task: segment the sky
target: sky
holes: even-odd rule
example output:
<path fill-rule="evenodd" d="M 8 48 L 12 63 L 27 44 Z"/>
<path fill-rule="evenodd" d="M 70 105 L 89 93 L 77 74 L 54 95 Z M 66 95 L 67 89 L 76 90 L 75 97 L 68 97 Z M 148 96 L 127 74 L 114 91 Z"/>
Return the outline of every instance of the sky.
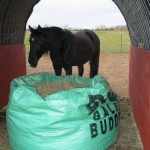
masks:
<path fill-rule="evenodd" d="M 101 26 L 110 27 L 121 25 L 126 25 L 126 23 L 120 11 L 116 5 L 114 4 L 112 0 L 41 0 L 34 8 L 32 13 L 27 23 L 27 28 L 28 26 L 29 25 L 34 26 L 41 25 L 42 27 L 47 26 L 58 26 L 64 28 L 87 28 L 91 29 L 101 27 Z"/>

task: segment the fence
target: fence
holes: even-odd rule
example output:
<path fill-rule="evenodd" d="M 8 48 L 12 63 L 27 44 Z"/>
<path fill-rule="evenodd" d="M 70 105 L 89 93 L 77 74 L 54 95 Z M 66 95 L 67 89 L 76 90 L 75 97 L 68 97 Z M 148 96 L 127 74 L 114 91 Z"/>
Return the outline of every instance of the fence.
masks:
<path fill-rule="evenodd" d="M 95 31 L 98 36 L 99 36 L 101 44 L 101 52 L 108 53 L 128 53 L 130 48 L 130 38 L 127 30 L 123 31 L 125 30 L 121 31 L 119 30 L 103 31 L 96 31 L 98 30 Z M 30 34 L 28 30 L 26 33 L 25 40 L 25 44 L 27 52 L 28 52 L 30 48 L 29 44 L 28 40 L 29 42 L 29 34 Z"/>
<path fill-rule="evenodd" d="M 101 52 L 118 53 L 128 53 L 130 48 L 130 39 L 129 35 L 127 31 L 98 31 L 96 32 L 100 39 L 101 43 Z"/>

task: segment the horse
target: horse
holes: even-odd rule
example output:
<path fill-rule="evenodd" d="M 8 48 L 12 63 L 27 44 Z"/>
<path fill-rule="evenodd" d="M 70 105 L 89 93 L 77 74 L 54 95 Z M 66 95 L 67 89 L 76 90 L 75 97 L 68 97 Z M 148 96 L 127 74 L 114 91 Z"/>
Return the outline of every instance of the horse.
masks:
<path fill-rule="evenodd" d="M 29 24 L 29 29 L 31 33 L 30 36 L 29 40 L 30 46 L 30 50 L 29 54 L 28 61 L 31 67 L 36 67 L 38 63 L 38 61 L 44 53 L 48 53 L 49 52 L 52 62 L 55 73 L 57 76 L 61 76 L 62 70 L 63 67 L 67 75 L 72 75 L 72 66 L 77 66 L 78 68 L 78 74 L 79 76 L 83 76 L 84 70 L 84 64 L 89 61 L 90 67 L 90 78 L 92 78 L 96 75 L 98 74 L 99 63 L 100 47 L 100 41 L 98 37 L 95 32 L 91 31 L 93 30 L 85 29 L 81 30 L 75 33 L 73 33 L 69 30 L 54 26 L 50 27 L 46 27 L 42 28 L 39 24 L 36 29 L 32 28 Z"/>

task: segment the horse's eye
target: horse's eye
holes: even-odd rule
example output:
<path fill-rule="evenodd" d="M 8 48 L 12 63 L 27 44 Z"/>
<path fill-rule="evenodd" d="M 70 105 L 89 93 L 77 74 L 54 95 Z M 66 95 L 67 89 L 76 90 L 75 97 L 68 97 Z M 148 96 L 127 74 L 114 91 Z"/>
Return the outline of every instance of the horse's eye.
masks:
<path fill-rule="evenodd" d="M 32 43 L 34 40 L 35 42 L 35 38 L 31 38 Z"/>

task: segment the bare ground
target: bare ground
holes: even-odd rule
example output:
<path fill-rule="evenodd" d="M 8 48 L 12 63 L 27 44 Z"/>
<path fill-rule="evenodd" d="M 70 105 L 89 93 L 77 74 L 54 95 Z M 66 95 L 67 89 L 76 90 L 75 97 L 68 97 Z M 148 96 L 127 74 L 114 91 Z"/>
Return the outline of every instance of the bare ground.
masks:
<path fill-rule="evenodd" d="M 120 97 L 121 121 L 120 119 L 120 135 L 118 141 L 109 148 L 109 150 L 143 150 L 142 144 L 139 135 L 134 119 L 128 98 L 128 86 L 129 66 L 129 55 L 127 54 L 106 54 L 102 53 L 100 59 L 99 70 L 99 74 L 103 75 L 107 80 L 109 82 L 110 86 L 115 93 Z M 52 65 L 50 60 L 48 56 L 44 55 L 39 62 L 38 66 L 36 69 L 30 68 L 27 63 L 27 74 L 35 73 L 40 72 L 47 72 L 54 73 Z M 0 117 L 0 150 L 10 150 L 8 142 L 8 138 L 7 133 L 5 118 L 2 114 Z M 86 63 L 84 68 L 85 68 L 84 76 L 87 77 L 89 76 L 89 67 L 88 63 Z M 77 76 L 77 69 L 75 66 L 73 69 L 73 74 Z M 62 75 L 65 75 L 64 71 Z"/>
<path fill-rule="evenodd" d="M 106 54 L 102 53 L 100 58 L 99 69 L 99 74 L 103 75 L 107 80 L 109 83 L 111 87 L 116 93 L 117 94 L 122 97 L 128 97 L 128 84 L 129 66 L 129 55 L 127 54 Z M 34 69 L 34 68 L 29 67 L 27 63 L 27 74 L 35 73 L 40 72 L 47 72 L 54 73 L 54 71 L 49 56 L 45 55 L 39 60 L 38 67 Z M 85 77 L 89 77 L 89 65 L 87 62 L 84 67 L 84 75 Z M 73 67 L 73 74 L 75 75 L 79 74 L 78 73 L 77 67 Z M 65 75 L 64 70 L 62 75 Z"/>

